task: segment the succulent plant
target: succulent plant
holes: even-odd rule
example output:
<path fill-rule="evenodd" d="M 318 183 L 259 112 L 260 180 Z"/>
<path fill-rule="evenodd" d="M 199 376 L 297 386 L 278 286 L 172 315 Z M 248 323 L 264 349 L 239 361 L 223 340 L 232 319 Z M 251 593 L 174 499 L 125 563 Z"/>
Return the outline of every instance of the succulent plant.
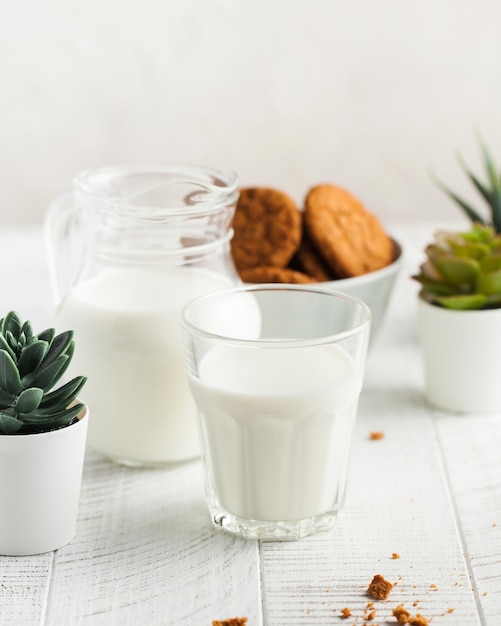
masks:
<path fill-rule="evenodd" d="M 12 311 L 0 320 L 0 434 L 23 434 L 43 432 L 70 425 L 85 405 L 73 402 L 87 380 L 81 375 L 52 390 L 61 379 L 70 363 L 74 350 L 73 331 L 67 331 L 57 335 L 52 327 L 35 335 L 31 324 L 28 320 L 23 323 L 16 311 Z"/>
<path fill-rule="evenodd" d="M 421 297 L 430 302 L 450 309 L 467 310 L 501 308 L 501 235 L 495 233 L 493 227 L 476 224 L 468 232 L 437 232 L 433 243 L 427 246 L 425 251 L 427 258 L 420 268 L 420 273 L 412 277 L 421 284 Z"/>
<path fill-rule="evenodd" d="M 487 147 L 480 141 L 480 145 L 487 182 L 480 181 L 478 177 L 471 172 L 462 159 L 458 156 L 459 163 L 476 190 L 487 204 L 489 217 L 483 217 L 481 212 L 474 208 L 467 202 L 448 188 L 435 177 L 435 182 L 453 201 L 457 203 L 469 219 L 474 223 L 478 223 L 486 226 L 491 226 L 496 232 L 501 233 L 501 171 L 497 167 Z"/>

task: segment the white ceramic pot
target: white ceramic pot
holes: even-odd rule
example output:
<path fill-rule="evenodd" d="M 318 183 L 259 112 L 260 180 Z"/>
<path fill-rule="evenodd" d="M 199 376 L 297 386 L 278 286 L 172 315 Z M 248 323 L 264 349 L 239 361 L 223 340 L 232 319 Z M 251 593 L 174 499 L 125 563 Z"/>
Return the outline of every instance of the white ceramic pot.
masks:
<path fill-rule="evenodd" d="M 79 414 L 79 421 L 69 426 L 51 432 L 22 435 L 0 435 L 0 554 L 14 556 L 37 554 L 54 550 L 68 543 L 75 536 L 88 421 L 88 408 Z"/>
<path fill-rule="evenodd" d="M 501 410 L 501 389 L 499 383 L 501 368 L 501 309 L 466 311 L 451 310 L 427 303 L 424 299 L 418 298 L 418 317 L 424 369 L 426 392 L 429 402 L 437 407 L 450 411 L 467 413 L 478 412 L 491 412 Z"/>

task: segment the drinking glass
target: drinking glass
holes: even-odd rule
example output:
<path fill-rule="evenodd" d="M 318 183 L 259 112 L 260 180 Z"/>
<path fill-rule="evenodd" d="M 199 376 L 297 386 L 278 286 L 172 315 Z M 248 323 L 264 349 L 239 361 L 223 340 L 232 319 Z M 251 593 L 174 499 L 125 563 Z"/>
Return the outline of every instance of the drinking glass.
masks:
<path fill-rule="evenodd" d="M 370 310 L 362 301 L 337 292 L 311 287 L 269 284 L 244 286 L 221 290 L 192 300 L 182 310 L 185 359 L 190 391 L 197 404 L 209 511 L 215 525 L 244 538 L 293 540 L 333 526 L 343 503 L 348 472 L 350 444 L 363 378 L 370 327 Z"/>

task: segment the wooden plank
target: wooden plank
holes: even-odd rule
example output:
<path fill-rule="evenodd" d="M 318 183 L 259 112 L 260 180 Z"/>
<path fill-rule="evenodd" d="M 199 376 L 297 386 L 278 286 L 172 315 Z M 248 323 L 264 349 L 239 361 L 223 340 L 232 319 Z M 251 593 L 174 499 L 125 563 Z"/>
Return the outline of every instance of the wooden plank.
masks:
<path fill-rule="evenodd" d="M 29 557 L 12 557 L 0 556 L 0 626 L 33 626 L 42 624 L 48 600 L 50 581 L 54 557 L 53 553 Z"/>
<path fill-rule="evenodd" d="M 445 465 L 451 486 L 461 531 L 471 570 L 476 598 L 485 624 L 497 624 L 501 619 L 501 415 L 456 415 L 437 412 L 437 428 L 445 459 Z"/>
<path fill-rule="evenodd" d="M 396 585 L 388 601 L 376 604 L 376 622 L 390 620 L 392 608 L 402 603 L 410 610 L 434 619 L 436 625 L 444 615 L 444 623 L 466 626 L 479 624 L 467 571 L 436 444 L 431 415 L 421 406 L 409 406 L 406 393 L 366 392 L 362 401 L 355 437 L 347 502 L 338 524 L 330 533 L 309 538 L 296 544 L 262 544 L 263 594 L 268 626 L 287 624 L 302 625 L 329 625 L 346 605 L 360 622 L 369 601 L 365 591 L 373 575 L 380 574 Z M 369 439 L 370 430 L 384 431 L 385 439 L 374 441 Z M 400 559 L 392 558 L 393 553 L 400 554 Z"/>
<path fill-rule="evenodd" d="M 140 470 L 116 466 L 90 452 L 83 483 L 80 521 L 76 539 L 58 553 L 54 569 L 52 594 L 47 619 L 47 626 L 64 623 L 101 625 L 148 624 L 210 624 L 212 620 L 243 615 L 248 616 L 252 624 L 261 625 L 260 577 L 256 542 L 245 542 L 214 530 L 210 525 L 202 488 L 201 466 L 197 461 L 165 469 Z"/>

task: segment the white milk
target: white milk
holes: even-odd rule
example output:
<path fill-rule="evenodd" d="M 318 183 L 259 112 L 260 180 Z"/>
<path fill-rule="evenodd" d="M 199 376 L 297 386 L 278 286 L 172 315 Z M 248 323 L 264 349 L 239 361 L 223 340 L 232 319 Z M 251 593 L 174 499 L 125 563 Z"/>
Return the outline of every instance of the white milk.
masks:
<path fill-rule="evenodd" d="M 206 459 L 209 469 L 209 479 L 220 505 L 231 514 L 247 519 L 275 521 L 301 520 L 334 510 L 341 504 L 347 472 L 350 440 L 361 386 L 361 375 L 356 378 L 351 357 L 339 347 L 331 345 L 304 348 L 255 350 L 219 347 L 210 350 L 201 361 L 199 370 L 200 380 L 190 377 L 190 385 L 200 411 L 203 435 L 209 452 Z"/>
<path fill-rule="evenodd" d="M 119 461 L 141 464 L 156 464 L 196 457 L 199 453 L 198 432 L 194 407 L 187 383 L 184 364 L 180 323 L 180 311 L 184 304 L 194 297 L 229 285 L 228 278 L 202 269 L 158 270 L 119 268 L 102 272 L 99 276 L 77 285 L 62 302 L 58 314 L 58 327 L 74 329 L 76 348 L 70 374 L 85 374 L 89 377 L 82 394 L 91 409 L 88 438 L 90 445 L 104 454 Z"/>

